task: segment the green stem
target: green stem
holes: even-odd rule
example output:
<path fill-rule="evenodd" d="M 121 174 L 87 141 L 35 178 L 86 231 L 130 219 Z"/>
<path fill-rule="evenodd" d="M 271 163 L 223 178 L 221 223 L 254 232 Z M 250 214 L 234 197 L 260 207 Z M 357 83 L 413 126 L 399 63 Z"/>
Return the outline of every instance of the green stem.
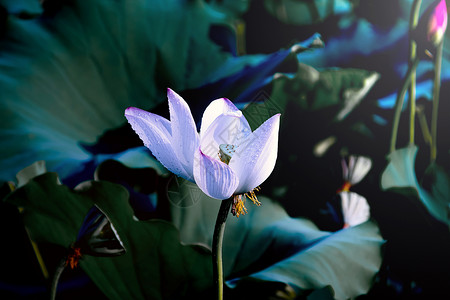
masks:
<path fill-rule="evenodd" d="M 390 146 L 390 152 L 395 151 L 399 122 L 404 98 L 405 98 L 406 91 L 410 83 L 411 79 L 411 73 L 415 71 L 417 67 L 419 60 L 417 57 L 410 65 L 406 75 L 403 82 L 402 86 L 398 94 L 396 99 L 394 117 L 391 137 Z"/>
<path fill-rule="evenodd" d="M 66 266 L 66 258 L 63 258 L 59 263 L 53 277 L 53 279 L 50 294 L 50 300 L 54 300 L 56 297 L 57 288 L 59 280 L 60 277 L 64 270 Z"/>
<path fill-rule="evenodd" d="M 431 154 L 431 160 L 432 164 L 436 159 L 437 153 L 437 124 L 438 114 L 439 98 L 441 75 L 441 66 L 443 47 L 443 41 L 438 45 L 435 57 L 434 66 L 434 74 L 433 97 L 433 106 L 431 124 L 431 133 L 432 137 Z"/>
<path fill-rule="evenodd" d="M 428 123 L 427 122 L 426 117 L 423 110 L 424 110 L 423 106 L 417 106 L 416 112 L 418 116 L 420 127 L 425 141 L 431 148 L 432 140 L 432 139 L 430 131 L 428 127 Z"/>
<path fill-rule="evenodd" d="M 411 37 L 413 32 L 417 26 L 419 17 L 420 7 L 423 0 L 415 0 L 412 7 L 411 11 L 410 20 L 410 30 L 410 65 L 416 60 L 416 50 L 417 46 L 415 41 Z M 409 144 L 414 146 L 414 140 L 415 136 L 414 132 L 415 128 L 415 114 L 416 108 L 415 110 L 416 100 L 416 73 L 417 72 L 413 71 L 410 76 L 411 76 L 410 93 L 410 135 Z"/>
<path fill-rule="evenodd" d="M 415 135 L 414 131 L 415 127 L 415 116 L 416 96 L 416 74 L 414 71 L 411 75 L 410 94 L 410 132 L 409 143 L 410 145 L 414 145 L 414 141 Z"/>
<path fill-rule="evenodd" d="M 223 276 L 222 251 L 223 237 L 227 218 L 230 211 L 230 208 L 233 201 L 233 196 L 228 199 L 222 201 L 217 217 L 214 231 L 212 248 L 213 270 L 213 275 L 217 289 L 217 299 L 222 300 L 223 298 L 223 284 L 224 280 Z"/>

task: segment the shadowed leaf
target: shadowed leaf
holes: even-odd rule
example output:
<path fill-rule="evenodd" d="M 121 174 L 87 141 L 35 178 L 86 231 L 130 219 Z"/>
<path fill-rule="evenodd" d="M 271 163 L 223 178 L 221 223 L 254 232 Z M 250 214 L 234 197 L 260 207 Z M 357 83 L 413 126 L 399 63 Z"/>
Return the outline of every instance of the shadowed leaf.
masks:
<path fill-rule="evenodd" d="M 128 203 L 128 194 L 124 188 L 119 185 L 107 182 L 86 182 L 71 190 L 65 186 L 57 184 L 57 174 L 47 173 L 31 180 L 27 185 L 18 189 L 7 198 L 8 202 L 24 208 L 23 218 L 32 238 L 38 242 L 54 243 L 68 248 L 76 239 L 78 231 L 88 210 L 95 204 L 108 216 L 121 239 L 127 251 L 123 256 L 111 258 L 84 256 L 79 263 L 83 269 L 106 296 L 110 299 L 181 299 L 208 289 L 212 282 L 210 253 L 201 248 L 181 245 L 179 239 L 177 230 L 169 223 L 157 220 L 142 222 L 132 220 L 133 212 Z"/>

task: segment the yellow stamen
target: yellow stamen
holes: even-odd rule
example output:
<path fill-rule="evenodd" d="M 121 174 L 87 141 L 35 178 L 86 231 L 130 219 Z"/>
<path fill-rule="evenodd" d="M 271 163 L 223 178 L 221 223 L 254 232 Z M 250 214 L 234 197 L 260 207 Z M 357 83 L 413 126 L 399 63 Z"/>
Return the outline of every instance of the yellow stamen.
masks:
<path fill-rule="evenodd" d="M 262 204 L 258 200 L 256 196 L 255 191 L 259 191 L 261 187 L 257 187 L 252 190 L 246 193 L 233 196 L 233 202 L 231 211 L 233 215 L 237 217 L 247 214 L 247 210 L 245 206 L 245 197 L 249 198 L 255 205 L 259 206 Z M 235 146 L 230 144 L 219 144 L 219 150 L 218 155 L 220 160 L 224 163 L 228 165 L 236 150 Z"/>
<path fill-rule="evenodd" d="M 245 206 L 245 199 L 246 197 L 250 199 L 255 205 L 259 206 L 262 204 L 261 203 L 257 198 L 255 191 L 259 191 L 260 189 L 261 188 L 257 187 L 256 188 L 249 192 L 243 194 L 235 195 L 234 196 L 234 200 L 232 206 L 232 214 L 237 217 L 247 214 L 247 210 Z"/>
<path fill-rule="evenodd" d="M 254 204 L 258 206 L 262 205 L 261 204 L 258 200 L 256 196 L 255 191 L 259 191 L 261 189 L 258 187 L 253 190 L 244 194 L 244 195 L 250 199 L 253 203 Z"/>
<path fill-rule="evenodd" d="M 245 215 L 247 212 L 247 210 L 245 206 L 245 196 L 243 199 L 242 195 L 236 195 L 235 194 L 234 199 L 232 206 L 232 214 L 237 217 L 239 218 L 240 215 Z"/>

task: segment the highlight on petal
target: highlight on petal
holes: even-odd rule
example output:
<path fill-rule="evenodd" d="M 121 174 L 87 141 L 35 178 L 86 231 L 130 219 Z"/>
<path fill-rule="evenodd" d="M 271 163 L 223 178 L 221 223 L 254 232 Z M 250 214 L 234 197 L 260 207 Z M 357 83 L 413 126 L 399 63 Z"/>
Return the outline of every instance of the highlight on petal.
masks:
<path fill-rule="evenodd" d="M 232 169 L 239 178 L 239 185 L 236 191 L 237 194 L 251 191 L 265 181 L 272 172 L 274 168 L 276 161 L 278 149 L 278 136 L 280 121 L 280 114 L 276 114 L 266 121 L 251 134 L 241 143 L 237 145 L 236 151 L 229 164 Z"/>
<path fill-rule="evenodd" d="M 372 164 L 372 160 L 368 157 L 351 155 L 348 159 L 348 164 L 345 159 L 342 159 L 341 164 L 342 162 L 343 179 L 353 185 L 359 183 L 367 174 L 371 168 Z"/>
<path fill-rule="evenodd" d="M 189 174 L 193 173 L 194 154 L 199 144 L 199 138 L 194 120 L 192 114 L 188 105 L 181 96 L 180 96 L 171 89 L 167 89 L 167 94 L 169 105 L 170 114 L 171 134 L 172 136 L 171 141 L 173 149 L 177 156 L 180 163 Z"/>
<path fill-rule="evenodd" d="M 200 136 L 202 136 L 217 117 L 223 114 L 238 117 L 243 117 L 246 123 L 245 118 L 242 113 L 229 99 L 225 98 L 221 98 L 215 100 L 210 103 L 203 113 L 200 130 Z M 250 129 L 250 126 L 247 127 Z M 248 121 L 247 124 L 248 126 Z"/>
<path fill-rule="evenodd" d="M 251 132 L 251 130 L 246 119 L 241 112 L 241 116 L 225 114 L 219 115 L 201 135 L 200 138 L 200 144 L 202 152 L 207 155 L 212 157 L 216 157 L 219 150 L 219 145 L 224 144 L 236 145 L 242 142 Z"/>
<path fill-rule="evenodd" d="M 362 196 L 356 193 L 352 192 L 340 192 L 341 200 L 342 210 L 344 221 L 344 227 L 356 226 L 365 222 L 370 218 L 370 207 L 366 199 Z"/>
<path fill-rule="evenodd" d="M 202 152 L 199 148 L 195 155 L 194 174 L 195 181 L 199 188 L 207 195 L 213 198 L 223 200 L 229 198 L 234 192 L 239 182 L 238 178 L 229 166 L 202 153 Z"/>
<path fill-rule="evenodd" d="M 134 107 L 130 107 L 125 110 L 125 116 L 135 132 L 139 135 L 145 146 L 150 149 L 152 153 L 156 158 L 159 161 L 170 171 L 177 175 L 189 180 L 193 181 L 192 173 L 188 173 L 179 162 L 176 154 L 170 143 L 171 137 L 171 128 L 170 123 L 167 119 L 146 111 Z"/>

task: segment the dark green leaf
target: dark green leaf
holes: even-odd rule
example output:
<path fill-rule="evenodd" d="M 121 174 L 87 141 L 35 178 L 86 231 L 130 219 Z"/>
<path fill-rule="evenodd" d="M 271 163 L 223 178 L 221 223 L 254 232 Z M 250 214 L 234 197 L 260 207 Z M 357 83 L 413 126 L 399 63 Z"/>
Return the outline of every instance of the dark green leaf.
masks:
<path fill-rule="evenodd" d="M 212 284 L 211 257 L 209 253 L 201 248 L 181 245 L 178 232 L 171 224 L 158 220 L 142 222 L 133 220 L 133 212 L 128 203 L 128 194 L 124 188 L 119 185 L 107 182 L 85 182 L 73 190 L 57 183 L 58 179 L 56 173 L 47 173 L 31 180 L 28 184 L 12 193 L 6 200 L 11 203 L 24 208 L 23 213 L 24 221 L 33 239 L 39 242 L 48 242 L 68 247 L 74 242 L 85 215 L 94 203 L 110 218 L 127 251 L 123 256 L 108 258 L 84 256 L 79 264 L 109 299 L 179 299 L 205 290 Z"/>

